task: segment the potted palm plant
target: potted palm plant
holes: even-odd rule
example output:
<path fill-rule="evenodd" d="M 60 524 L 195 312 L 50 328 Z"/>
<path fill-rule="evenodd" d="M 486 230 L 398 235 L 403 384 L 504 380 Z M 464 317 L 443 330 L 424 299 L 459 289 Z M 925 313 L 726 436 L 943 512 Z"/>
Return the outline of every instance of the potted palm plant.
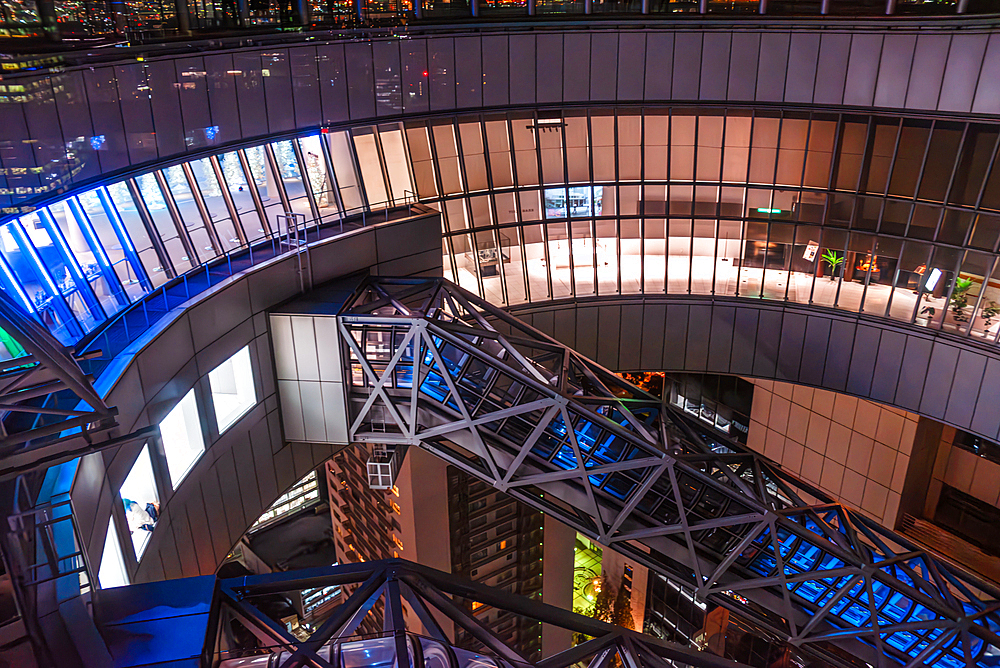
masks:
<path fill-rule="evenodd" d="M 968 303 L 969 296 L 968 293 L 973 284 L 972 279 L 957 278 L 952 293 L 950 304 L 955 322 L 967 322 L 969 318 L 965 313 Z"/>
<path fill-rule="evenodd" d="M 832 282 L 839 275 L 843 267 L 844 257 L 840 255 L 835 251 L 827 249 L 821 256 L 823 262 L 828 266 L 830 271 L 829 278 Z"/>

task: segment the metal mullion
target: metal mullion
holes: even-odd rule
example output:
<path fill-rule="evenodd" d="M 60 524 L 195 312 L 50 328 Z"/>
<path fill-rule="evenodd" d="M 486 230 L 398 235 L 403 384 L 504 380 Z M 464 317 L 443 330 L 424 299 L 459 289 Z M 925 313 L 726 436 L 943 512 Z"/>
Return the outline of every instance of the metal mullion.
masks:
<path fill-rule="evenodd" d="M 694 259 L 694 246 L 695 240 L 694 229 L 694 225 L 696 217 L 695 210 L 695 204 L 697 200 L 697 173 L 698 158 L 700 117 L 696 117 L 694 139 L 693 154 L 692 183 L 691 188 L 692 192 L 690 218 L 690 242 L 688 256 L 688 288 L 687 293 L 692 295 L 693 287 Z"/>
<path fill-rule="evenodd" d="M 594 295 L 599 297 L 600 293 L 598 275 L 598 261 L 597 252 L 598 240 L 596 226 L 596 214 L 592 209 L 590 222 L 592 246 L 593 277 Z M 589 110 L 586 114 L 587 130 L 587 134 L 588 170 L 592 202 L 594 193 L 595 181 L 593 166 L 593 142 L 591 118 Z M 604 215 L 603 206 L 603 185 L 602 188 L 602 216 Z M 618 206 L 618 202 L 616 202 L 616 209 Z"/>
<path fill-rule="evenodd" d="M 142 286 L 144 292 L 151 292 L 153 288 L 149 273 L 142 263 L 129 233 L 119 213 L 106 188 L 100 187 L 95 190 L 97 198 L 105 214 L 120 245 L 125 261 L 130 264 L 135 272 L 136 279 Z M 161 266 L 169 266 L 169 263 L 164 263 L 163 256 L 158 246 L 159 238 L 149 234 L 146 220 L 140 214 L 140 221 L 150 237 L 153 250 L 160 260 Z M 135 198 L 135 194 L 126 181 L 129 197 Z M 80 215 L 86 215 L 82 210 Z"/>
<path fill-rule="evenodd" d="M 861 301 L 859 307 L 859 313 L 864 313 L 864 306 L 867 294 L 867 290 L 869 286 L 872 269 L 875 261 L 876 254 L 877 236 L 872 234 L 871 241 L 871 246 L 868 252 L 869 254 L 868 270 L 866 272 L 863 287 Z"/>
<path fill-rule="evenodd" d="M 190 162 L 185 162 L 180 165 L 190 188 L 197 209 L 203 220 L 204 225 L 209 234 L 210 243 L 214 246 L 217 256 L 223 253 L 223 246 L 208 211 L 190 165 Z"/>
<path fill-rule="evenodd" d="M 17 245 L 21 251 L 22 255 L 30 258 L 29 262 L 36 274 L 52 293 L 49 303 L 61 318 L 68 333 L 75 338 L 83 336 L 86 330 L 77 318 L 47 266 L 43 261 L 30 237 L 25 230 L 20 219 L 12 219 L 8 224 Z M 36 307 L 35 311 L 38 315 L 38 321 L 41 322 L 41 310 Z M 56 334 L 48 325 L 42 323 L 46 330 Z"/>
<path fill-rule="evenodd" d="M 566 201 L 566 222 L 570 276 L 570 287 L 571 297 L 576 298 L 577 294 L 573 241 L 573 220 L 569 190 L 569 175 L 567 149 L 566 128 L 565 118 L 562 118 L 562 122 L 559 127 L 560 139 L 560 148 L 563 166 L 563 184 Z M 590 199 L 592 209 L 593 193 L 591 184 Z"/>
<path fill-rule="evenodd" d="M 998 259 L 995 255 L 990 261 L 989 266 L 985 274 L 982 286 L 973 308 L 972 314 L 969 320 L 968 325 L 963 335 L 970 338 L 976 314 L 978 313 L 991 276 L 996 267 Z M 970 251 L 965 251 L 964 255 L 967 256 Z"/>
<path fill-rule="evenodd" d="M 119 278 L 109 257 L 89 218 L 75 197 L 71 197 L 67 200 L 67 206 L 88 243 L 91 247 L 101 269 L 101 274 L 115 292 L 115 300 L 123 307 L 128 306 L 130 302 L 124 286 Z M 126 262 L 130 262 L 127 251 L 123 248 L 123 254 Z"/>
<path fill-rule="evenodd" d="M 319 211 L 312 188 L 311 178 L 304 160 L 302 154 L 297 138 L 289 139 L 297 162 L 305 193 L 317 227 L 319 226 L 320 220 L 320 216 Z"/>
<path fill-rule="evenodd" d="M 950 303 L 956 284 L 960 277 L 961 268 L 965 253 L 961 253 L 956 261 L 953 278 L 951 281 L 946 294 L 944 304 L 942 308 L 941 319 L 936 329 L 943 331 L 944 320 L 946 318 Z M 937 249 L 932 246 L 932 252 Z M 970 317 L 970 323 L 972 321 Z"/>
<path fill-rule="evenodd" d="M 201 264 L 200 256 L 195 250 L 187 230 L 168 185 L 162 173 L 162 170 L 157 170 L 152 173 L 166 205 L 168 214 L 171 216 L 175 228 L 181 241 L 190 262 L 193 268 Z"/>
<path fill-rule="evenodd" d="M 883 317 L 889 317 L 889 315 L 891 304 L 896 288 L 896 284 L 899 278 L 900 269 L 899 268 L 906 242 L 905 241 L 900 243 L 900 248 L 895 257 L 896 259 L 896 268 L 886 305 L 883 313 Z"/>
<path fill-rule="evenodd" d="M 162 266 L 168 278 L 172 279 L 178 275 L 163 241 L 154 223 L 138 186 L 134 179 L 128 179 L 126 183 L 135 204 L 137 212 L 158 255 Z"/>
<path fill-rule="evenodd" d="M 948 207 L 952 191 L 955 185 L 955 181 L 958 171 L 959 166 L 962 161 L 963 151 L 969 136 L 969 124 L 964 122 L 961 140 L 957 151 L 953 168 L 945 194 L 942 201 L 942 207 Z M 940 230 L 941 220 L 939 220 L 939 225 L 935 232 L 935 241 Z M 971 229 L 966 232 L 966 238 L 971 233 Z M 965 240 L 963 238 L 963 246 Z"/>
<path fill-rule="evenodd" d="M 644 206 L 639 209 L 639 240 L 640 248 L 639 261 L 640 265 L 639 288 L 639 294 L 645 294 L 645 252 L 646 212 Z M 645 117 L 645 108 L 640 108 L 640 154 L 639 158 L 640 162 L 639 193 L 641 202 L 645 202 L 645 191 L 646 187 L 645 168 L 645 132 L 646 128 Z"/>
<path fill-rule="evenodd" d="M 240 149 L 236 151 L 248 189 L 258 213 L 262 228 L 267 236 L 271 236 L 273 232 L 267 218 L 261 198 L 247 158 L 243 149 Z"/>
<path fill-rule="evenodd" d="M 266 166 L 270 171 L 275 183 L 275 188 L 278 192 L 280 200 L 285 213 L 291 211 L 289 200 L 284 187 L 284 183 L 271 143 L 263 144 Z"/>
<path fill-rule="evenodd" d="M 979 211 L 981 207 L 982 199 L 985 195 L 986 187 L 993 170 L 997 168 L 998 162 L 998 156 L 1000 156 L 1000 135 L 999 133 L 995 141 L 994 150 L 991 159 L 983 179 L 974 207 L 974 211 Z"/>
<path fill-rule="evenodd" d="M 667 109 L 668 129 L 667 140 L 667 149 L 665 158 L 666 180 L 665 194 L 664 239 L 664 295 L 669 294 L 669 257 L 671 214 L 671 190 L 672 176 L 671 165 L 673 120 L 672 107 Z"/>
<path fill-rule="evenodd" d="M 220 188 L 224 202 L 232 220 L 240 245 L 244 246 L 248 244 L 247 236 L 244 230 L 230 192 L 229 192 L 219 160 L 217 155 L 211 155 L 209 160 L 218 183 L 220 184 Z"/>
<path fill-rule="evenodd" d="M 532 130 L 534 135 L 538 190 L 540 201 L 540 215 L 543 233 L 544 247 L 546 262 L 546 279 L 549 299 L 554 299 L 554 294 L 552 278 L 553 268 L 549 248 L 548 221 L 544 213 L 544 175 L 541 154 L 540 129 L 538 123 L 538 114 L 536 110 L 532 114 L 533 125 Z M 563 188 L 567 198 L 567 221 L 569 204 L 568 197 L 568 189 L 565 184 L 565 174 Z"/>
<path fill-rule="evenodd" d="M 908 322 L 913 324 L 917 315 L 920 311 L 924 293 L 924 276 L 922 275 L 917 287 L 917 297 L 914 309 Z M 924 262 L 925 270 L 925 274 L 929 275 L 931 260 L 933 258 L 934 244 L 927 244 L 928 248 L 926 258 Z M 947 309 L 947 301 L 944 308 Z M 943 322 L 944 315 L 941 317 Z"/>
<path fill-rule="evenodd" d="M 615 221 L 616 245 L 616 295 L 622 295 L 622 287 L 621 273 L 622 269 L 621 254 L 622 249 L 621 224 L 622 213 L 621 208 L 621 180 L 619 162 L 619 152 L 618 123 L 619 117 L 617 106 L 612 112 L 614 115 L 614 156 L 616 184 L 616 200 L 618 208 L 618 214 Z"/>
<path fill-rule="evenodd" d="M 513 192 L 515 200 L 515 218 L 518 229 L 519 242 L 523 269 L 521 273 L 523 282 L 526 303 L 530 303 L 531 299 L 530 285 L 528 278 L 526 248 L 524 240 L 524 223 L 521 213 L 520 195 L 522 191 L 518 176 L 515 146 L 513 136 L 511 119 L 509 114 L 503 114 L 505 129 L 508 137 L 509 157 L 513 182 Z"/>
<path fill-rule="evenodd" d="M 453 118 L 450 122 L 455 139 L 460 177 L 462 182 L 462 193 L 460 197 L 466 218 L 471 222 L 467 230 L 472 240 L 472 245 L 475 250 L 474 255 L 475 273 L 480 296 L 485 297 L 485 293 L 479 261 L 477 230 L 476 221 L 471 218 L 471 204 L 468 186 L 468 180 L 465 168 L 465 156 L 457 120 Z M 379 143 L 380 160 L 384 160 L 381 153 L 381 144 Z"/>

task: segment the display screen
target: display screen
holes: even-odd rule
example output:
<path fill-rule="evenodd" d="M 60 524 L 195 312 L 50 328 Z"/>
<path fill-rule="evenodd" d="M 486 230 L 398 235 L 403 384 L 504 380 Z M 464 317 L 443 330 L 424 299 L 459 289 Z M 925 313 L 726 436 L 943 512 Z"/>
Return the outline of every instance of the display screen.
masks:
<path fill-rule="evenodd" d="M 544 190 L 544 199 L 546 218 L 586 217 L 602 215 L 603 186 L 582 186 L 580 187 L 558 188 L 549 188 Z"/>

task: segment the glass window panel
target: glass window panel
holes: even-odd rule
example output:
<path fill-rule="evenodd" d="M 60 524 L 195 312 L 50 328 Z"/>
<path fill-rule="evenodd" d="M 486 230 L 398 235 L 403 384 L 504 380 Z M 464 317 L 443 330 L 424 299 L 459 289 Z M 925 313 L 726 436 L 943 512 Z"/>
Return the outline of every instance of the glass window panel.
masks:
<path fill-rule="evenodd" d="M 469 191 L 485 190 L 489 187 L 481 128 L 478 118 L 460 121 L 458 125 L 467 185 Z"/>
<path fill-rule="evenodd" d="M 251 190 L 254 186 L 248 180 L 240 161 L 238 152 L 234 151 L 219 155 L 219 162 L 224 181 L 240 220 L 240 224 L 248 241 L 252 242 L 265 236 L 265 231 L 255 204 Z"/>
<path fill-rule="evenodd" d="M 568 171 L 568 179 L 570 183 L 585 183 L 590 182 L 590 167 L 589 144 L 588 121 L 586 115 L 574 115 L 569 111 L 564 119 L 565 125 L 564 129 L 566 146 L 566 155 Z"/>
<path fill-rule="evenodd" d="M 723 180 L 727 182 L 745 183 L 747 179 L 750 152 L 749 151 L 752 119 L 748 116 L 735 115 L 728 115 L 726 119 L 723 171 Z"/>
<path fill-rule="evenodd" d="M 833 151 L 837 130 L 837 121 L 813 118 L 810 127 L 810 132 L 806 156 L 803 186 L 826 189 L 829 183 L 833 155 Z"/>
<path fill-rule="evenodd" d="M 84 333 L 63 299 L 58 279 L 50 275 L 44 267 L 47 260 L 40 255 L 32 243 L 33 239 L 44 246 L 49 236 L 38 226 L 37 215 L 32 214 L 21 221 L 14 220 L 0 227 L 0 250 L 19 284 L 22 294 L 31 301 L 30 307 L 37 317 L 60 342 L 69 345 Z"/>
<path fill-rule="evenodd" d="M 517 195 L 520 206 L 520 215 L 522 221 L 540 220 L 542 216 L 542 205 L 539 191 L 535 190 L 517 192 Z"/>
<path fill-rule="evenodd" d="M 845 272 L 845 265 L 847 261 L 845 249 L 848 237 L 846 232 L 838 230 L 823 230 L 818 251 L 819 260 L 816 265 L 816 279 L 813 286 L 813 303 L 825 306 L 835 306 L 841 286 L 841 282 Z"/>
<path fill-rule="evenodd" d="M 994 250 L 1000 237 L 1000 216 L 985 214 L 975 215 L 975 223 L 969 245 L 978 248 L 988 250 Z"/>
<path fill-rule="evenodd" d="M 943 329 L 963 334 L 971 328 L 983 331 L 983 319 L 977 305 L 980 295 L 985 296 L 981 307 L 990 307 L 983 291 L 988 275 L 993 267 L 993 256 L 981 253 L 968 251 L 964 253 L 958 275 L 954 284 L 948 306 L 948 312 L 944 318 Z"/>
<path fill-rule="evenodd" d="M 429 133 L 425 125 L 413 125 L 407 127 L 406 131 L 416 189 L 420 198 L 438 196 L 433 157 L 431 151 Z"/>
<path fill-rule="evenodd" d="M 495 204 L 497 216 L 497 221 L 500 225 L 517 222 L 518 206 L 516 197 L 514 192 L 501 192 L 494 195 Z"/>
<path fill-rule="evenodd" d="M 480 294 L 478 274 L 478 265 L 476 255 L 476 248 L 471 235 L 463 234 L 450 237 L 454 255 L 457 273 L 456 282 L 462 287 L 476 294 Z"/>
<path fill-rule="evenodd" d="M 638 114 L 620 113 L 617 118 L 618 177 L 620 181 L 638 181 L 641 177 L 641 171 L 642 117 Z"/>
<path fill-rule="evenodd" d="M 121 220 L 129 239 L 135 248 L 146 274 L 150 279 L 154 287 L 158 287 L 169 278 L 169 274 L 158 252 L 154 249 L 150 234 L 138 210 L 138 206 L 125 182 L 119 182 L 107 186 L 106 192 L 110 203 Z M 84 194 L 80 198 L 89 214 L 97 209 L 92 206 L 96 200 L 100 200 L 99 189 Z M 95 193 L 95 200 L 88 200 L 88 194 Z M 161 235 L 160 240 L 166 245 L 166 240 Z M 92 215 L 92 220 L 96 220 L 98 216 Z M 173 236 L 176 238 L 176 229 Z M 156 192 L 159 194 L 158 186 Z"/>
<path fill-rule="evenodd" d="M 878 223 L 883 206 L 883 201 L 881 198 L 869 197 L 860 197 L 858 206 L 856 208 L 855 217 L 851 227 L 871 231 L 875 231 L 878 227 Z"/>
<path fill-rule="evenodd" d="M 780 120 L 781 119 L 758 116 L 753 119 L 753 135 L 749 178 L 750 182 L 768 184 L 774 183 Z"/>
<path fill-rule="evenodd" d="M 858 182 L 864 158 L 868 129 L 867 121 L 844 121 L 841 133 L 835 188 L 841 190 L 855 191 L 858 187 Z"/>
<path fill-rule="evenodd" d="M 148 446 L 144 445 L 123 483 L 119 491 L 119 496 L 123 504 L 126 520 L 131 536 L 137 560 L 141 558 L 157 522 L 159 515 L 159 499 Z"/>
<path fill-rule="evenodd" d="M 790 301 L 806 304 L 810 302 L 817 265 L 820 261 L 819 250 L 820 229 L 810 226 L 798 225 L 795 230 L 794 242 L 790 249 L 787 297 Z"/>
<path fill-rule="evenodd" d="M 510 123 L 514 152 L 517 184 L 521 186 L 534 185 L 539 184 L 538 165 L 538 157 L 536 149 L 536 141 L 537 141 L 534 118 L 529 116 L 512 116 Z"/>
<path fill-rule="evenodd" d="M 975 205 L 987 174 L 1000 131 L 988 126 L 973 124 L 968 128 L 948 202 L 970 206 Z M 1000 193 L 991 194 L 994 198 L 1000 198 Z"/>
<path fill-rule="evenodd" d="M 667 240 L 668 232 L 666 218 L 650 217 L 642 220 L 643 240 L 643 292 L 647 294 L 656 294 L 665 292 Z M 647 190 L 652 189 L 648 185 Z M 664 186 L 658 186 L 662 190 Z"/>
<path fill-rule="evenodd" d="M 328 173 L 326 160 L 324 156 L 319 135 L 312 135 L 298 139 L 298 140 L 306 171 L 308 183 L 322 222 L 328 222 L 339 218 L 339 209 L 336 198 L 332 176 Z"/>
<path fill-rule="evenodd" d="M 217 178 L 210 159 L 204 158 L 189 163 L 196 184 L 212 224 L 224 250 L 231 250 L 242 245 L 233 222 L 224 198 L 222 188 Z"/>
<path fill-rule="evenodd" d="M 314 216 L 310 207 L 298 160 L 291 140 L 271 143 L 277 166 L 292 212 L 304 215 L 307 222 L 313 220 Z"/>
<path fill-rule="evenodd" d="M 623 294 L 629 294 L 642 293 L 642 278 L 641 227 L 639 219 L 623 219 L 620 224 L 620 258 L 619 269 L 621 290 Z"/>
<path fill-rule="evenodd" d="M 907 120 L 901 130 L 896 159 L 893 165 L 889 183 L 889 194 L 907 198 L 913 197 L 916 187 L 928 138 L 930 133 L 929 122 Z"/>
<path fill-rule="evenodd" d="M 669 149 L 669 115 L 665 112 L 658 112 L 650 111 L 644 115 L 643 122 L 644 180 L 649 181 L 665 181 L 669 179 L 668 169 Z"/>
<path fill-rule="evenodd" d="M 563 134 L 561 125 L 548 122 L 557 119 L 538 119 L 538 127 L 537 131 L 544 184 L 560 184 L 566 182 L 563 151 Z"/>
<path fill-rule="evenodd" d="M 567 223 L 552 223 L 547 225 L 548 243 L 548 264 L 552 287 L 552 298 L 562 298 L 570 296 L 572 292 L 571 248 L 568 232 Z"/>
<path fill-rule="evenodd" d="M 778 155 L 776 183 L 784 185 L 796 186 L 801 185 L 809 125 L 808 119 L 784 118 L 781 124 L 781 135 Z"/>
<path fill-rule="evenodd" d="M 838 308 L 856 312 L 860 311 L 869 274 L 872 263 L 874 247 L 874 236 L 852 233 L 848 237 L 848 244 L 843 263 L 843 274 L 841 286 L 837 301 Z"/>
<path fill-rule="evenodd" d="M 135 180 L 146 208 L 153 222 L 157 232 L 165 248 L 177 275 L 182 274 L 194 266 L 198 259 L 189 257 L 188 253 L 180 237 L 159 185 L 153 173 L 147 173 L 138 176 Z"/>
<path fill-rule="evenodd" d="M 492 226 L 492 213 L 490 205 L 490 200 L 488 195 L 481 195 L 469 198 L 470 208 L 472 220 L 472 226 L 478 228 Z"/>
<path fill-rule="evenodd" d="M 615 139 L 615 119 L 613 115 L 592 114 L 590 118 L 594 177 L 595 181 L 615 182 L 616 178 Z"/>
<path fill-rule="evenodd" d="M 716 253 L 717 247 L 716 232 L 717 234 L 717 220 L 701 220 L 697 219 L 692 222 L 691 259 L 691 293 L 696 294 L 709 294 L 713 293 L 714 279 L 717 267 Z"/>
<path fill-rule="evenodd" d="M 935 126 L 930 140 L 923 174 L 918 193 L 920 199 L 943 202 L 950 182 L 952 173 L 955 166 L 955 161 L 962 138 L 962 126 L 954 123 L 937 122 Z"/>
<path fill-rule="evenodd" d="M 449 123 L 437 123 L 432 128 L 433 136 L 438 158 L 437 166 L 439 170 L 444 194 L 450 194 L 463 192 L 461 169 L 459 162 L 456 136 L 453 124 Z"/>
<path fill-rule="evenodd" d="M 902 241 L 897 239 L 876 237 L 873 255 L 870 261 L 870 268 L 863 308 L 864 312 L 884 315 L 887 309 L 898 265 L 898 260 L 902 247 Z M 863 263 L 868 258 L 862 258 Z"/>
<path fill-rule="evenodd" d="M 693 220 L 686 218 L 672 218 L 667 221 L 667 231 L 668 237 L 666 247 L 668 255 L 666 259 L 667 293 L 685 294 L 689 291 L 691 264 L 691 253 L 693 232 L 692 228 Z"/>
<path fill-rule="evenodd" d="M 109 589 L 117 587 L 126 586 L 130 584 L 121 548 L 117 538 L 113 518 L 109 518 L 105 542 L 98 574 L 98 578 L 101 589 Z"/>
<path fill-rule="evenodd" d="M 595 250 L 590 220 L 570 223 L 571 241 L 571 253 L 573 268 L 574 291 L 577 296 L 596 294 L 594 263 Z"/>
<path fill-rule="evenodd" d="M 598 283 L 597 289 L 599 294 L 605 295 L 618 293 L 618 275 L 619 257 L 618 248 L 619 242 L 617 220 L 600 220 L 595 223 L 596 232 L 595 243 L 597 256 L 596 260 Z"/>
<path fill-rule="evenodd" d="M 170 190 L 184 226 L 195 251 L 199 256 L 201 262 L 206 262 L 219 254 L 195 201 L 183 168 L 179 165 L 175 165 L 162 170 L 163 175 Z"/>
<path fill-rule="evenodd" d="M 205 446 L 194 390 L 192 388 L 183 398 L 163 419 L 159 424 L 172 487 L 176 489 L 204 452 Z"/>
<path fill-rule="evenodd" d="M 930 256 L 930 245 L 914 242 L 906 242 L 903 246 L 896 274 L 896 279 L 888 314 L 891 318 L 908 322 L 912 319 L 926 279 L 930 274 L 928 267 Z M 919 319 L 918 324 L 926 324 L 934 314 L 925 308 L 931 305 L 922 303 L 920 311 L 917 315 Z"/>
<path fill-rule="evenodd" d="M 506 287 L 509 305 L 527 302 L 527 293 L 525 287 L 525 274 L 526 270 L 525 257 L 521 247 L 520 228 L 510 228 L 499 231 L 498 235 L 502 254 L 501 270 L 503 274 Z"/>
<path fill-rule="evenodd" d="M 414 188 L 411 178 L 403 133 L 398 125 L 392 129 L 380 129 L 379 136 L 391 193 L 391 197 L 394 203 L 401 203 L 413 198 Z"/>
<path fill-rule="evenodd" d="M 159 260 L 143 227 L 137 241 L 131 237 L 117 221 L 112 222 L 112 217 L 117 217 L 117 213 L 106 191 L 102 187 L 80 194 L 76 199 L 76 204 L 71 206 L 80 206 L 80 215 L 86 217 L 100 244 L 106 257 L 130 301 L 134 301 L 146 293 L 146 287 L 150 288 L 161 283 L 166 279 L 163 271 L 152 275 L 160 280 L 144 287 L 145 274 L 140 262 L 135 261 L 145 254 L 153 259 L 153 266 L 159 266 Z M 136 248 L 135 243 L 142 243 L 141 248 Z M 110 217 L 106 207 L 111 208 Z"/>
<path fill-rule="evenodd" d="M 962 307 L 960 313 L 955 301 L 949 298 L 949 293 L 954 289 L 958 290 L 952 296 L 961 296 L 961 287 L 963 282 L 958 275 L 959 265 L 963 252 L 958 249 L 935 247 L 921 290 L 922 304 L 921 313 L 926 315 L 929 326 L 936 328 L 944 328 L 954 331 L 964 323 L 967 318 L 966 308 Z"/>
<path fill-rule="evenodd" d="M 548 271 L 546 263 L 546 251 L 544 241 L 544 233 L 541 225 L 527 225 L 522 228 L 524 245 L 526 273 L 529 292 L 529 301 L 535 301 L 549 299 L 548 280 Z"/>
<path fill-rule="evenodd" d="M 865 176 L 861 188 L 866 192 L 877 194 L 881 194 L 886 192 L 892 157 L 894 152 L 899 128 L 897 123 L 890 123 L 886 121 L 876 121 L 872 143 L 872 149 Z"/>
<path fill-rule="evenodd" d="M 507 120 L 503 119 L 489 119 L 485 121 L 487 143 L 490 151 L 490 170 L 494 188 L 510 187 L 514 185 L 512 159 Z"/>
<path fill-rule="evenodd" d="M 209 382 L 218 429 L 221 435 L 257 403 L 249 347 L 244 347 L 209 373 Z"/>
<path fill-rule="evenodd" d="M 696 116 L 683 114 L 672 114 L 670 124 L 670 181 L 694 181 L 695 163 Z"/>
<path fill-rule="evenodd" d="M 883 210 L 882 217 L 879 230 L 883 233 L 902 236 L 905 232 L 908 224 L 912 208 L 910 203 L 897 200 L 886 200 Z"/>
<path fill-rule="evenodd" d="M 332 132 L 324 135 L 327 139 L 336 180 L 340 193 L 341 201 L 345 211 L 345 215 L 360 212 L 364 206 L 363 196 L 359 185 L 360 181 L 355 165 L 348 134 L 347 132 Z"/>
<path fill-rule="evenodd" d="M 938 223 L 942 212 L 939 207 L 921 204 L 917 204 L 914 208 L 907 234 L 907 237 L 928 240 L 933 240 Z"/>
<path fill-rule="evenodd" d="M 985 286 L 976 315 L 972 320 L 971 334 L 979 338 L 995 339 L 1000 321 L 1000 262 L 995 262 L 991 275 Z"/>
<path fill-rule="evenodd" d="M 130 303 L 128 296 L 122 291 L 110 262 L 85 217 L 81 223 L 72 209 L 70 200 L 64 200 L 47 208 L 49 213 L 61 232 L 70 252 L 75 258 L 81 279 L 87 282 L 94 297 L 100 302 L 103 316 L 112 316 Z M 77 213 L 82 216 L 82 212 L 75 203 Z"/>
<path fill-rule="evenodd" d="M 268 162 L 264 146 L 254 146 L 244 150 L 251 176 L 259 194 L 264 209 L 264 213 L 271 230 L 278 230 L 279 228 L 277 216 L 284 212 L 284 208 L 279 190 L 278 179 Z"/>
<path fill-rule="evenodd" d="M 481 294 L 488 300 L 496 304 L 505 304 L 504 294 L 501 273 L 501 267 L 504 261 L 505 256 L 493 231 L 486 231 L 476 233 L 475 238 L 477 249 L 476 255 L 483 287 Z"/>
<path fill-rule="evenodd" d="M 976 216 L 971 212 L 963 211 L 952 209 L 947 209 L 944 212 L 937 238 L 939 242 L 955 245 L 964 245 L 966 237 Z"/>
<path fill-rule="evenodd" d="M 445 214 L 449 231 L 457 231 L 469 228 L 470 224 L 469 216 L 466 207 L 466 201 L 463 197 L 459 199 L 449 200 L 445 202 Z"/>

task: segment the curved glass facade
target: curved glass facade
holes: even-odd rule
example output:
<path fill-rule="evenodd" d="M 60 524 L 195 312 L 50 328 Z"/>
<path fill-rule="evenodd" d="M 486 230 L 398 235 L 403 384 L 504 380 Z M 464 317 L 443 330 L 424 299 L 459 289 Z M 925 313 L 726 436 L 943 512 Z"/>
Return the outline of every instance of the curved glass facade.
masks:
<path fill-rule="evenodd" d="M 995 343 L 1000 323 L 1000 168 L 995 167 L 1000 139 L 999 126 L 953 121 L 813 112 L 688 108 L 600 108 L 549 113 L 515 111 L 383 124 L 303 136 L 226 152 L 159 169 L 70 197 L 0 226 L 0 270 L 4 287 L 66 343 L 77 341 L 108 318 L 168 280 L 281 231 L 285 213 L 302 214 L 309 225 L 329 223 L 356 212 L 399 205 L 417 198 L 443 211 L 445 276 L 499 305 L 589 296 L 663 293 L 728 296 L 804 303 L 884 317 Z"/>

